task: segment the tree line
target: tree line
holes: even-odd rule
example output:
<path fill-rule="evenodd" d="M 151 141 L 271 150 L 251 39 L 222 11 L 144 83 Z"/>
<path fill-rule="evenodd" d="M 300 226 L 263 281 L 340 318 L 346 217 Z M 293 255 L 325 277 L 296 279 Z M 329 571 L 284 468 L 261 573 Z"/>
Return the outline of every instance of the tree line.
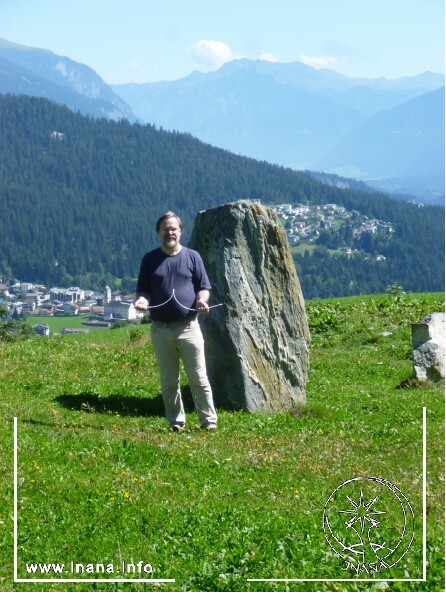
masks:
<path fill-rule="evenodd" d="M 169 209 L 178 212 L 186 225 L 185 242 L 189 238 L 197 211 L 240 199 L 259 199 L 264 203 L 320 204 L 334 203 L 395 224 L 395 235 L 389 243 L 384 267 L 361 259 L 332 258 L 321 246 L 310 255 L 294 256 L 305 296 L 310 298 L 377 291 L 378 286 L 398 283 L 411 290 L 443 291 L 444 287 L 444 208 L 437 206 L 418 208 L 412 204 L 391 199 L 386 195 L 336 188 L 313 179 L 307 174 L 234 154 L 208 145 L 184 133 L 168 132 L 151 125 L 132 124 L 125 120 L 117 122 L 87 117 L 44 99 L 24 96 L 1 95 L 0 100 L 0 275 L 42 282 L 49 286 L 75 284 L 101 289 L 106 283 L 133 291 L 140 260 L 144 252 L 158 245 L 153 226 L 159 215 Z"/>

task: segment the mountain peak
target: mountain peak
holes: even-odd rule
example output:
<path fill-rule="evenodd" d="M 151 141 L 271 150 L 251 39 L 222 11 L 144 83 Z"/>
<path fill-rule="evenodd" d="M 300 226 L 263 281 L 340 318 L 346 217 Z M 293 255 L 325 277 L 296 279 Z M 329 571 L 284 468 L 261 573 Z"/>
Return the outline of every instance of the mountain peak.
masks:
<path fill-rule="evenodd" d="M 25 52 L 29 52 L 36 51 L 54 55 L 50 50 L 39 48 L 27 46 L 20 44 L 14 43 L 5 39 L 0 37 L 0 50 L 9 50 Z"/>
<path fill-rule="evenodd" d="M 113 91 L 91 67 L 74 61 L 67 57 L 58 55 L 46 49 L 34 48 L 21 45 L 0 38 L 0 59 L 6 60 L 6 68 L 0 81 L 1 85 L 1 92 L 9 92 L 15 94 L 25 94 L 33 96 L 46 96 L 64 104 L 74 110 L 79 110 L 85 114 L 113 119 L 126 118 L 134 122 L 136 118 L 129 106 L 119 97 Z"/>

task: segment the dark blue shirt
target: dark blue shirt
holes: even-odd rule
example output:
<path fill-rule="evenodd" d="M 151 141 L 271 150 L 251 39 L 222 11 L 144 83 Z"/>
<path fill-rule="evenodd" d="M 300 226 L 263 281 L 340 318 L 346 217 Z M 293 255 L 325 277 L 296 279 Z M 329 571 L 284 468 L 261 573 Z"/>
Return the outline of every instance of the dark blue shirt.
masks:
<path fill-rule="evenodd" d="M 201 290 L 210 290 L 211 286 L 201 258 L 198 252 L 183 246 L 180 252 L 174 255 L 169 255 L 163 252 L 161 248 L 156 249 L 144 255 L 142 260 L 137 284 L 136 293 L 144 295 L 149 301 L 149 307 L 157 306 L 149 310 L 152 320 L 166 322 L 173 322 L 195 318 L 196 312 L 189 309 L 196 309 L 196 294 Z M 167 305 L 159 306 L 167 301 Z M 175 298 L 171 297 L 174 290 Z"/>

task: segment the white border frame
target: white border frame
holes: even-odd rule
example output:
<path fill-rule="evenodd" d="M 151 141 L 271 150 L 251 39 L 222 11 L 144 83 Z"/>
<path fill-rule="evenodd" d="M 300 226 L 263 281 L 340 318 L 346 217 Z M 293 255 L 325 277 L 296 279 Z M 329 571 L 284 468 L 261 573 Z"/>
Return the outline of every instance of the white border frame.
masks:
<path fill-rule="evenodd" d="M 175 583 L 175 579 L 147 579 L 141 578 L 137 579 L 123 578 L 83 578 L 79 579 L 67 578 L 18 578 L 18 455 L 18 440 L 17 417 L 14 417 L 14 512 L 13 516 L 14 522 L 14 583 L 86 583 L 90 582 L 101 583 Z M 422 436 L 423 446 L 423 457 L 422 486 L 423 490 L 422 511 L 423 578 L 390 579 L 370 578 L 339 578 L 335 579 L 319 578 L 295 578 L 289 579 L 267 578 L 247 578 L 246 582 L 393 582 L 427 582 L 426 531 L 426 517 L 427 507 L 426 503 L 427 473 L 427 441 L 426 418 L 426 407 L 423 407 L 423 432 Z"/>

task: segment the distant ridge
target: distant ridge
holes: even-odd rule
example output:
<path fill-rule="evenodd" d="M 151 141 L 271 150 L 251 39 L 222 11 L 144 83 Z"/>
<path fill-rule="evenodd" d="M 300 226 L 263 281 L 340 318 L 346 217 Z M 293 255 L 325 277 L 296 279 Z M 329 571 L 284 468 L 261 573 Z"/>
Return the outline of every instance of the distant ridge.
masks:
<path fill-rule="evenodd" d="M 316 163 L 316 170 L 328 170 L 349 177 L 363 178 L 383 190 L 403 192 L 414 186 L 415 178 L 421 176 L 418 195 L 424 190 L 426 194 L 430 188 L 432 196 L 436 192 L 439 197 L 444 196 L 444 165 L 445 161 L 444 134 L 445 120 L 444 116 L 445 92 L 444 87 L 417 97 L 399 106 L 377 113 L 358 126 L 355 130 L 348 134 L 330 151 Z"/>
<path fill-rule="evenodd" d="M 346 137 L 351 139 L 350 151 L 365 154 L 361 147 L 355 144 L 356 133 L 369 119 L 389 110 L 400 107 L 416 98 L 444 87 L 444 76 L 428 72 L 415 76 L 395 80 L 377 79 L 349 78 L 328 69 L 317 70 L 299 62 L 285 64 L 242 59 L 226 63 L 217 71 L 206 73 L 196 72 L 178 81 L 141 84 L 112 85 L 113 89 L 128 103 L 142 120 L 168 129 L 188 132 L 208 143 L 245 155 L 298 169 L 319 170 L 322 165 L 326 173 L 350 170 L 351 176 L 369 181 L 389 175 L 388 168 L 393 165 L 397 168 L 400 155 L 388 149 L 381 159 L 375 157 L 372 176 L 366 175 L 370 167 L 368 160 L 361 166 L 346 168 L 351 164 L 350 160 L 331 162 L 330 155 L 341 155 Z M 443 188 L 444 167 L 436 161 L 436 167 L 426 171 L 426 161 L 411 163 L 411 175 L 403 177 L 402 182 L 408 192 L 413 188 L 415 195 L 424 200 L 436 199 Z M 444 129 L 437 125 L 440 133 L 422 136 L 417 142 L 420 151 L 440 153 L 444 142 Z M 442 105 L 437 101 L 429 113 L 431 126 L 442 117 Z M 427 190 L 423 191 L 410 180 L 417 176 L 423 178 Z M 379 141 L 385 141 L 385 137 L 391 130 L 385 129 L 383 117 Z"/>
<path fill-rule="evenodd" d="M 117 120 L 126 118 L 130 121 L 137 121 L 131 109 L 91 68 L 63 56 L 59 56 L 48 50 L 28 47 L 10 42 L 0 38 L 0 91 L 3 95 L 7 93 L 43 97 L 54 100 L 67 106 L 74 111 L 78 110 L 83 114 Z"/>

